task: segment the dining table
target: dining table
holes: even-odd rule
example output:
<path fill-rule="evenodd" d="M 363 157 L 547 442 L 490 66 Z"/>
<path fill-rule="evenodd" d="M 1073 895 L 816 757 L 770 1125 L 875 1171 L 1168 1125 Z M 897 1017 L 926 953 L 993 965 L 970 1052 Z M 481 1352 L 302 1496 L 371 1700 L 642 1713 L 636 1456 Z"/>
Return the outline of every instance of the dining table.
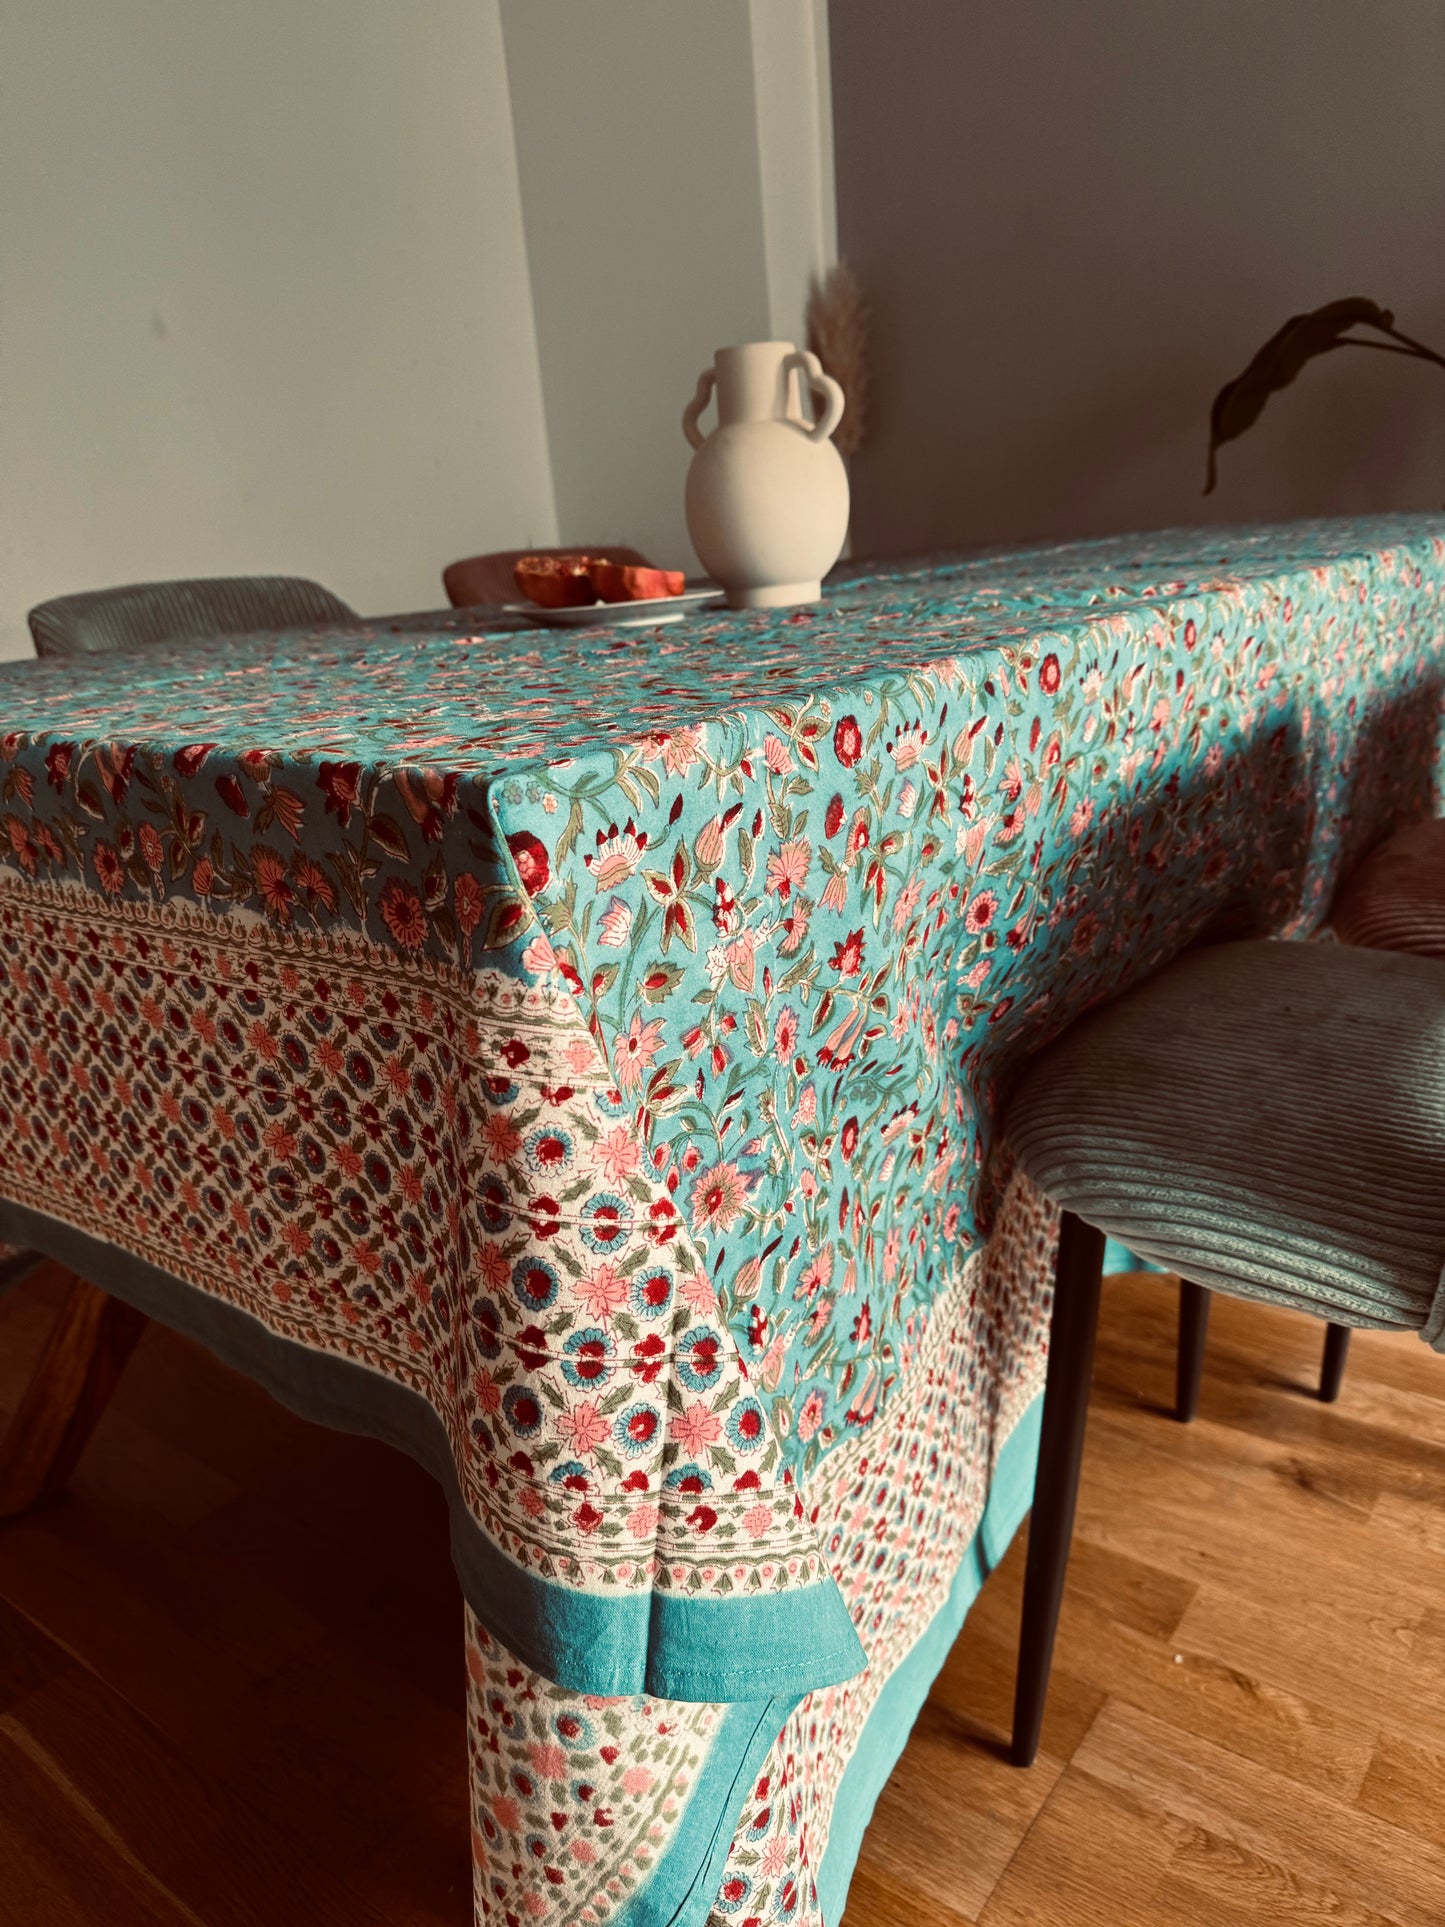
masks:
<path fill-rule="evenodd" d="M 1200 941 L 1316 934 L 1341 874 L 1389 829 L 1436 806 L 1445 679 L 1445 516 L 1187 530 L 854 566 L 810 605 L 743 613 L 705 604 L 671 625 L 548 629 L 460 617 L 151 647 L 130 656 L 3 665 L 0 683 L 0 1240 L 40 1252 L 206 1346 L 312 1420 L 386 1439 L 427 1466 L 446 1493 L 462 1606 L 476 1920 L 499 1923 L 837 1927 L 865 1824 L 971 1603 L 1031 1504 L 1058 1215 L 1012 1166 L 1000 1120 L 1017 1070 L 1074 1019 Z"/>

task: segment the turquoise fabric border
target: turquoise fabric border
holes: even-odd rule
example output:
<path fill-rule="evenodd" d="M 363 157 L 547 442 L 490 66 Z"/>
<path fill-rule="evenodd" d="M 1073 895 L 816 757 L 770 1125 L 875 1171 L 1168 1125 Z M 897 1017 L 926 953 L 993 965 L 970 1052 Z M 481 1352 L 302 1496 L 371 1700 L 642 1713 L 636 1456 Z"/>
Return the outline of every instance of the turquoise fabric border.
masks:
<path fill-rule="evenodd" d="M 800 1701 L 801 1697 L 730 1705 L 667 1851 L 643 1886 L 612 1916 L 614 1927 L 703 1927 L 711 1914 L 722 1883 L 727 1856 L 750 1789 L 787 1718 Z"/>
<path fill-rule="evenodd" d="M 824 1921 L 834 1927 L 841 1917 L 864 1833 L 880 1793 L 901 1753 L 933 1682 L 942 1667 L 986 1576 L 999 1562 L 1032 1503 L 1043 1401 L 1041 1396 L 1032 1403 L 1000 1450 L 984 1516 L 959 1566 L 948 1599 L 882 1690 L 839 1787 L 817 1885 Z"/>
<path fill-rule="evenodd" d="M 0 1197 L 0 1239 L 44 1252 L 143 1312 L 198 1341 L 306 1419 L 377 1438 L 407 1453 L 434 1476 L 448 1499 L 453 1557 L 464 1594 L 482 1623 L 525 1664 L 572 1691 L 612 1696 L 640 1693 L 689 1702 L 795 1703 L 807 1692 L 853 1678 L 866 1664 L 863 1648 L 833 1577 L 780 1594 L 702 1599 L 657 1592 L 615 1596 L 573 1591 L 522 1569 L 481 1531 L 460 1493 L 450 1442 L 437 1412 L 421 1394 L 369 1367 L 280 1336 L 250 1314 L 64 1222 Z"/>
<path fill-rule="evenodd" d="M 1103 1270 L 1105 1276 L 1130 1272 L 1151 1272 L 1165 1275 L 1160 1267 L 1151 1261 L 1132 1252 L 1123 1244 L 1111 1238 L 1106 1241 Z"/>

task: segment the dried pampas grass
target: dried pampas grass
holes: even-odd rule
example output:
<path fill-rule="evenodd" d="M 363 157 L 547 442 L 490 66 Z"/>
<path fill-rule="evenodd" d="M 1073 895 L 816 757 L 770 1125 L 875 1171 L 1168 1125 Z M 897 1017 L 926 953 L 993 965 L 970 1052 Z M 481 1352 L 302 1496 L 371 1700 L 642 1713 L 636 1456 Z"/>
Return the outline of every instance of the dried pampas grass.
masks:
<path fill-rule="evenodd" d="M 868 422 L 869 373 L 868 368 L 869 317 L 858 282 L 849 266 L 840 260 L 821 282 L 813 280 L 806 311 L 807 346 L 818 358 L 825 372 L 839 382 L 845 397 L 845 411 L 833 439 L 841 455 L 851 459 L 865 438 Z"/>

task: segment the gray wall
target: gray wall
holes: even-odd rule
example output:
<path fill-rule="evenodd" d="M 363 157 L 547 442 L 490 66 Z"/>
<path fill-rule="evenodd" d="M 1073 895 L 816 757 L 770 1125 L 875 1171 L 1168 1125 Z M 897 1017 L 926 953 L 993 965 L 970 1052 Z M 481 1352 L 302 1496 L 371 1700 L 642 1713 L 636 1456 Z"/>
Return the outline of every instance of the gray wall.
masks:
<path fill-rule="evenodd" d="M 1054 536 L 1176 523 L 1441 506 L 1445 501 L 1445 370 L 1348 350 L 1310 369 L 1222 459 L 1219 490 L 1201 500 L 1208 405 L 1214 392 L 1290 312 L 1360 292 L 1395 310 L 1400 325 L 1445 352 L 1445 3 L 1437 0 L 911 0 L 830 0 L 840 250 L 860 274 L 876 315 L 874 435 L 854 466 L 854 546 L 866 551 Z"/>
<path fill-rule="evenodd" d="M 697 567 L 685 526 L 682 495 L 691 452 L 682 434 L 681 415 L 716 348 L 736 341 L 800 335 L 808 279 L 833 258 L 832 158 L 828 143 L 826 17 L 821 0 L 610 0 L 603 6 L 569 0 L 502 0 L 502 18 L 560 539 L 578 544 L 629 541 L 664 567 Z"/>
<path fill-rule="evenodd" d="M 268 0 L 177 6 L 174 0 L 0 0 L 0 658 L 30 653 L 25 608 L 57 593 L 155 577 L 254 572 L 313 573 L 363 610 L 427 607 L 442 601 L 440 567 L 476 550 L 556 539 L 554 513 L 498 0 Z"/>

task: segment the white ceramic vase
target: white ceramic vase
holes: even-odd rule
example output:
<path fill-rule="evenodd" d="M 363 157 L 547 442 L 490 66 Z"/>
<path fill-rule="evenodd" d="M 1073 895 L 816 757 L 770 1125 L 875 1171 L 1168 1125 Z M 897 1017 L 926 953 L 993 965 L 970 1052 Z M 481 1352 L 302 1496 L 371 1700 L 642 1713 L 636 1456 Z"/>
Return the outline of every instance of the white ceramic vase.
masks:
<path fill-rule="evenodd" d="M 843 392 L 811 353 L 799 353 L 791 342 L 755 342 L 717 350 L 713 366 L 704 371 L 682 420 L 685 434 L 695 450 L 686 481 L 685 506 L 689 534 L 703 567 L 724 588 L 729 607 L 773 608 L 819 598 L 822 577 L 841 553 L 849 520 L 849 487 L 843 463 L 830 438 L 844 411 Z M 719 425 L 704 438 L 698 420 L 716 390 Z M 815 421 L 804 416 L 799 395 L 800 384 L 811 390 L 818 412 Z"/>

